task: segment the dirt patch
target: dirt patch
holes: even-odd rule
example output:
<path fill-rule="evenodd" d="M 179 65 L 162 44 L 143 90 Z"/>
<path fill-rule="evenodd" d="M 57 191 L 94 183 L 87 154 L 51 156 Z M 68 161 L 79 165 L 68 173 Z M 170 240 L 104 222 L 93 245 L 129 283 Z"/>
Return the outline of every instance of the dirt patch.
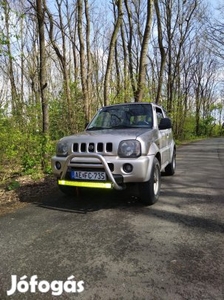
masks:
<path fill-rule="evenodd" d="M 29 176 L 24 176 L 17 178 L 13 181 L 11 185 L 15 184 L 15 188 L 11 190 L 8 190 L 9 185 L 8 184 L 0 186 L 0 216 L 14 211 L 25 206 L 29 203 L 41 201 L 41 199 L 54 191 L 57 187 L 55 177 L 51 176 L 48 176 L 37 180 L 33 179 Z"/>

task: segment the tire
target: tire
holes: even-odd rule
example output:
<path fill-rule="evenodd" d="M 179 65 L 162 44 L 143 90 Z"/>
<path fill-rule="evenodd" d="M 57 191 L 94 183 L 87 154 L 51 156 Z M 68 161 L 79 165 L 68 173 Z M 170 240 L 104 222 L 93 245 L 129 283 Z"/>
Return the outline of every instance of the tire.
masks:
<path fill-rule="evenodd" d="M 165 167 L 164 175 L 167 176 L 171 176 L 175 174 L 176 166 L 176 152 L 175 149 L 173 154 L 171 163 L 167 165 L 166 169 Z"/>
<path fill-rule="evenodd" d="M 161 179 L 160 164 L 156 157 L 155 156 L 153 163 L 150 179 L 148 181 L 141 183 L 139 183 L 139 192 L 140 200 L 143 204 L 147 205 L 151 205 L 155 203 L 159 198 L 161 183 Z"/>

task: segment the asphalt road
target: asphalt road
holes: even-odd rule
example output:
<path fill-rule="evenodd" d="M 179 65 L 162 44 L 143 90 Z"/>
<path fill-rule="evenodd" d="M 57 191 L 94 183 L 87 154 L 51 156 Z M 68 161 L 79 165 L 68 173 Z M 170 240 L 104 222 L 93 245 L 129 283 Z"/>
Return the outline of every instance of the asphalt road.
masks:
<path fill-rule="evenodd" d="M 83 192 L 76 200 L 63 196 L 60 192 L 45 196 L 37 203 L 30 204 L 16 212 L 0 217 L 0 299 L 62 299 L 107 300 L 111 299 L 176 300 L 186 299 L 191 300 L 224 300 L 224 138 L 218 138 L 198 142 L 179 147 L 177 155 L 177 171 L 173 177 L 162 177 L 162 187 L 160 199 L 154 206 L 144 207 L 135 199 L 124 193 L 108 193 L 108 191 Z M 31 288 L 19 279 L 25 275 L 28 283 L 32 275 L 37 275 L 36 292 L 30 293 Z M 11 275 L 18 275 L 18 291 L 11 296 L 7 296 L 6 291 L 11 289 Z M 70 293 L 58 289 L 62 285 L 70 288 Z M 42 280 L 48 281 L 52 289 L 44 293 L 48 287 Z M 57 290 L 61 292 L 61 296 L 53 296 L 52 292 Z M 73 283 L 69 285 L 67 278 L 74 275 Z M 78 293 L 79 288 L 83 283 L 84 291 Z M 77 293 L 74 289 L 75 280 L 77 285 Z M 53 285 L 54 280 L 59 281 L 58 285 Z M 27 287 L 29 291 L 22 293 Z"/>

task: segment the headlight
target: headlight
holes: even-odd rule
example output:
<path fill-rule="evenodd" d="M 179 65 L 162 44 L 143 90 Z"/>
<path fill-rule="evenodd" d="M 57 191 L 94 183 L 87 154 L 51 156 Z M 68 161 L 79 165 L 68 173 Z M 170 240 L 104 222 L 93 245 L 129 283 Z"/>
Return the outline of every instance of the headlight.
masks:
<path fill-rule="evenodd" d="M 56 152 L 57 156 L 67 156 L 68 154 L 68 144 L 65 142 L 59 141 L 56 147 Z"/>
<path fill-rule="evenodd" d="M 120 142 L 118 150 L 118 155 L 121 157 L 139 157 L 141 154 L 141 146 L 139 141 L 133 140 L 127 140 Z"/>

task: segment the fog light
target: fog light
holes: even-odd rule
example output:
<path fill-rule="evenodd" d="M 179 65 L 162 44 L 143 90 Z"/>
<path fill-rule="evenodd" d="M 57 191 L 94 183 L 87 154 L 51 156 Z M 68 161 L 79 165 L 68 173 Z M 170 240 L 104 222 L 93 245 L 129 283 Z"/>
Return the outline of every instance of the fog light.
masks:
<path fill-rule="evenodd" d="M 127 163 L 123 165 L 123 170 L 127 173 L 131 173 L 133 169 L 133 166 L 131 164 Z"/>
<path fill-rule="evenodd" d="M 56 162 L 55 165 L 57 170 L 60 170 L 61 168 L 61 163 L 60 162 Z"/>

